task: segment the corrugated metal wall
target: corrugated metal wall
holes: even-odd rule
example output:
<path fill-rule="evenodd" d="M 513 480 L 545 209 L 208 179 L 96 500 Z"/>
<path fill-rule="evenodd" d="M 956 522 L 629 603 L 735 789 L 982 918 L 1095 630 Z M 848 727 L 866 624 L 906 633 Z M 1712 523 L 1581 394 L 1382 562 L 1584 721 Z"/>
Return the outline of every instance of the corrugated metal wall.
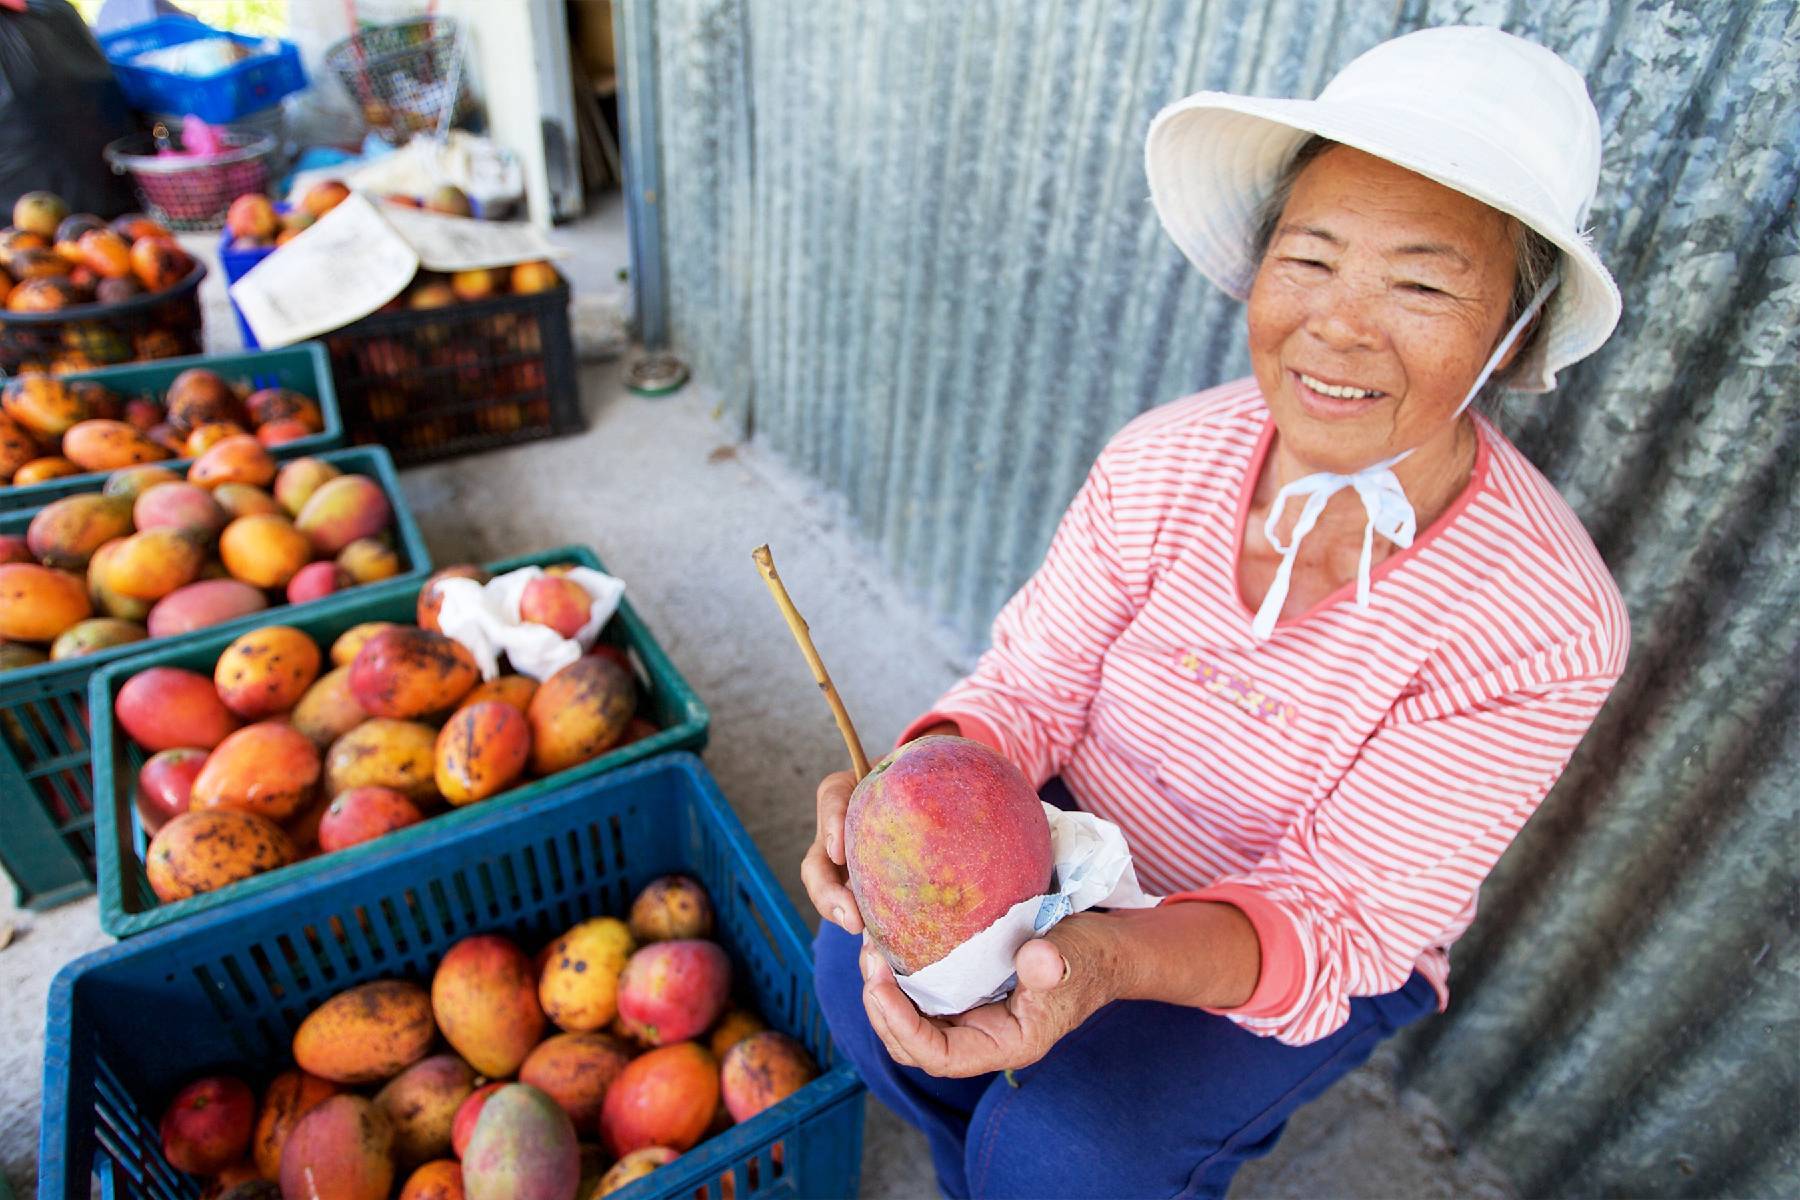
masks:
<path fill-rule="evenodd" d="M 1800 732 L 1797 306 L 1800 262 L 1794 202 L 1800 167 L 1800 16 L 1792 4 L 1254 2 L 657 0 L 656 94 L 674 337 L 745 428 L 841 493 L 896 575 L 975 643 L 991 615 L 1038 561 L 1057 517 L 1104 439 L 1139 410 L 1246 372 L 1239 307 L 1211 291 L 1158 232 L 1140 166 L 1141 135 L 1161 103 L 1202 87 L 1311 96 L 1341 62 L 1395 32 L 1458 21 L 1497 24 L 1553 46 L 1586 74 L 1608 136 L 1595 235 L 1628 300 L 1620 334 L 1549 399 L 1516 401 L 1505 423 L 1579 511 L 1627 595 L 1636 634 L 1630 672 L 1576 762 L 1484 892 L 1482 918 L 1458 949 L 1456 1006 L 1406 1044 L 1407 1076 L 1531 1195 L 1800 1195 L 1800 900 L 1795 881 Z"/>

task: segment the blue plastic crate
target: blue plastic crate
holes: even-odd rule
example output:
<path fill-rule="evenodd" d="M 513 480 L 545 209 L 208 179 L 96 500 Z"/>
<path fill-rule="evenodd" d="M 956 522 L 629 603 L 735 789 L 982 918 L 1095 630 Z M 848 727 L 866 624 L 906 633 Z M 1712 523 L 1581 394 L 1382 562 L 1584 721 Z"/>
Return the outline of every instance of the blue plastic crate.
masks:
<path fill-rule="evenodd" d="M 780 1104 L 702 1144 L 618 1194 L 619 1200 L 678 1198 L 848 1197 L 855 1194 L 860 1170 L 864 1089 L 847 1062 L 835 1059 L 815 997 L 807 931 L 709 774 L 692 754 L 674 753 L 538 797 L 477 828 L 323 872 L 311 879 L 81 958 L 57 974 L 48 1001 L 38 1200 L 86 1200 L 96 1178 L 104 1195 L 147 1200 L 195 1200 L 200 1182 L 173 1171 L 160 1157 L 155 1123 L 177 1088 L 201 1073 L 233 1070 L 258 1085 L 288 1064 L 291 1035 L 312 1008 L 343 989 L 372 979 L 401 977 L 427 984 L 436 961 L 454 942 L 476 933 L 506 933 L 533 949 L 592 914 L 623 914 L 635 892 L 655 876 L 672 871 L 691 873 L 709 890 L 739 992 L 770 1024 L 803 1041 L 826 1073 Z"/>
<path fill-rule="evenodd" d="M 211 124 L 225 123 L 275 104 L 285 96 L 306 88 L 306 78 L 297 47 L 292 42 L 228 33 L 189 18 L 165 17 L 99 36 L 98 41 L 128 101 L 138 110 L 181 117 L 192 114 Z M 210 76 L 191 76 L 136 64 L 132 60 L 141 53 L 210 37 L 221 37 L 257 49 L 270 40 L 280 46 L 277 53 L 252 56 Z"/>

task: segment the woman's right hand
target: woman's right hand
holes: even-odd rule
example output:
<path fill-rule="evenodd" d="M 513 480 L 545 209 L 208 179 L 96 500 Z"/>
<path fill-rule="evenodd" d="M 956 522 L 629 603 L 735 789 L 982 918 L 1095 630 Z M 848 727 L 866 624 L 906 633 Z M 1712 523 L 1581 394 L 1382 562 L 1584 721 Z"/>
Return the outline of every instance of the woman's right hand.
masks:
<path fill-rule="evenodd" d="M 844 770 L 827 776 L 818 786 L 815 839 L 802 861 L 801 877 L 810 899 L 823 918 L 830 920 L 851 934 L 861 934 L 863 923 L 853 894 L 846 883 L 844 827 L 846 810 L 856 782 L 852 773 Z"/>

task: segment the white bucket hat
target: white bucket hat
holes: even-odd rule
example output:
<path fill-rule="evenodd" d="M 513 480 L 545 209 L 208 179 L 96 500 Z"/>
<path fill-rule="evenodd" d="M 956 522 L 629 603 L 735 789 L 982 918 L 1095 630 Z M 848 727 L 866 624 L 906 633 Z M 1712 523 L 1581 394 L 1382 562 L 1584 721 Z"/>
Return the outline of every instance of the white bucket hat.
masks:
<path fill-rule="evenodd" d="M 1523 222 L 1562 250 L 1561 282 L 1545 308 L 1545 329 L 1506 384 L 1514 390 L 1540 392 L 1554 389 L 1556 372 L 1594 352 L 1606 341 L 1621 316 L 1620 292 L 1581 229 L 1597 189 L 1601 141 L 1598 117 L 1579 73 L 1545 47 L 1489 27 L 1456 26 L 1421 30 L 1377 45 L 1345 66 L 1312 102 L 1201 92 L 1163 108 L 1149 127 L 1145 155 L 1153 202 L 1165 229 L 1185 255 L 1224 292 L 1245 300 L 1258 265 L 1253 244 L 1262 210 L 1290 157 L 1311 133 L 1360 149 L 1451 187 Z"/>

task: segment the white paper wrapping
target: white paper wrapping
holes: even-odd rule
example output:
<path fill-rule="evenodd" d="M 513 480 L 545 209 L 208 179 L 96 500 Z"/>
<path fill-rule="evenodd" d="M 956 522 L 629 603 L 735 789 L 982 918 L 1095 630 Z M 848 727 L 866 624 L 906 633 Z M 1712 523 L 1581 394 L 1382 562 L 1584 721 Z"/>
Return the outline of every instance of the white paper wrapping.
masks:
<path fill-rule="evenodd" d="M 520 621 L 520 600 L 528 582 L 546 573 L 538 567 L 527 567 L 495 577 L 484 585 L 470 579 L 450 578 L 438 584 L 443 601 L 437 618 L 441 632 L 464 645 L 474 657 L 486 681 L 499 675 L 498 659 L 504 653 L 513 671 L 543 681 L 583 655 L 616 609 L 625 589 L 622 580 L 592 569 L 578 566 L 567 572 L 567 577 L 580 585 L 593 598 L 588 619 L 573 639 L 566 639 L 546 626 Z"/>
<path fill-rule="evenodd" d="M 994 923 L 938 961 L 910 975 L 895 975 L 900 987 L 926 1015 L 954 1015 L 1005 996 L 1015 984 L 1013 956 L 1024 943 L 1043 934 L 1064 917 L 1096 907 L 1119 908 L 1153 908 L 1160 900 L 1141 891 L 1122 831 L 1115 824 L 1088 813 L 1065 811 L 1043 804 L 1051 828 L 1054 892 L 1018 903 Z"/>

